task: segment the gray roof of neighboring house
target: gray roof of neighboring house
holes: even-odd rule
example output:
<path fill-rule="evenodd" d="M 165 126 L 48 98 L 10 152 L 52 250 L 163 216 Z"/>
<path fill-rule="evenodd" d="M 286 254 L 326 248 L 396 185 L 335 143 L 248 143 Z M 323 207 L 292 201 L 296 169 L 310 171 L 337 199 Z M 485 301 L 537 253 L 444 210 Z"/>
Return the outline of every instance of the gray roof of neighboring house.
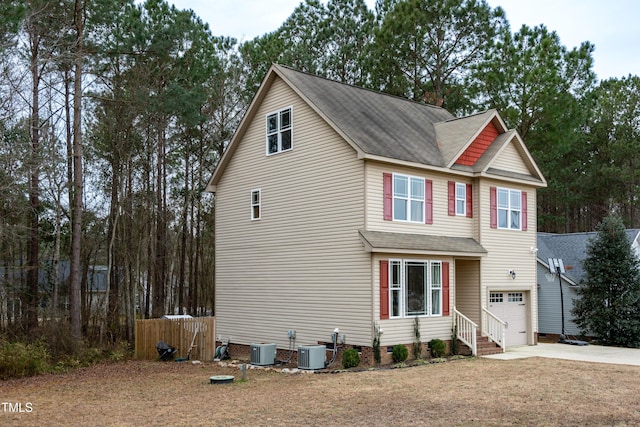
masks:
<path fill-rule="evenodd" d="M 429 165 L 445 167 L 446 163 L 438 145 L 434 123 L 455 119 L 454 115 L 442 108 L 431 105 L 415 102 L 402 98 L 345 84 L 302 72 L 280 65 L 274 65 L 283 78 L 289 82 L 297 90 L 298 94 L 309 102 L 331 122 L 354 144 L 365 153 Z"/>
<path fill-rule="evenodd" d="M 588 243 L 597 236 L 597 232 L 589 232 L 558 234 L 540 232 L 537 235 L 537 257 L 539 261 L 547 263 L 548 258 L 558 258 L 562 259 L 567 271 L 564 276 L 579 285 L 585 274 L 582 263 L 586 256 L 586 251 Z M 628 229 L 626 231 L 629 242 L 633 245 L 639 239 L 640 229 Z"/>
<path fill-rule="evenodd" d="M 399 233 L 359 230 L 362 239 L 368 246 L 371 251 L 399 250 L 416 251 L 426 251 L 434 253 L 449 253 L 466 254 L 475 256 L 487 254 L 487 250 L 475 240 L 471 238 L 452 237 L 433 235 Z"/>

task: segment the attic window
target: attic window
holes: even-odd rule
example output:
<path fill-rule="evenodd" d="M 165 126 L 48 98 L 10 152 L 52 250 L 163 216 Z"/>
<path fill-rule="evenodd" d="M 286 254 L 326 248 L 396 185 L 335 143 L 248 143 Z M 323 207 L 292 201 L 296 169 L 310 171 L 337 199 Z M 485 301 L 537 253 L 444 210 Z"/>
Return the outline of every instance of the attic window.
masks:
<path fill-rule="evenodd" d="M 271 155 L 290 150 L 292 149 L 292 106 L 273 113 L 267 114 L 266 119 L 267 155 Z"/>

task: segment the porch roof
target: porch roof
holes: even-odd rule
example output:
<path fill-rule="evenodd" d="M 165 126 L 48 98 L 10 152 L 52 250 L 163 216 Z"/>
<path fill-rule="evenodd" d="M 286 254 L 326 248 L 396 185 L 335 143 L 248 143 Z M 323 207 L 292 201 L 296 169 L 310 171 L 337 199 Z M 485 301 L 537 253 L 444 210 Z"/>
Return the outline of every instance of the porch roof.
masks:
<path fill-rule="evenodd" d="M 366 252 L 389 252 L 421 254 L 436 254 L 458 256 L 486 256 L 487 250 L 474 239 L 470 238 L 415 234 L 384 232 L 363 230 L 359 230 L 360 236 L 365 245 Z"/>

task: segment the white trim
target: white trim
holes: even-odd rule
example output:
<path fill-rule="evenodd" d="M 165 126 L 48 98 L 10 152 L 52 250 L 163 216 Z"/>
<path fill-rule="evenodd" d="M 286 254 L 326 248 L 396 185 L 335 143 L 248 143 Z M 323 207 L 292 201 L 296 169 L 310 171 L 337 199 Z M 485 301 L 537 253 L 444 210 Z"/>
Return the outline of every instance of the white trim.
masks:
<path fill-rule="evenodd" d="M 496 203 L 497 227 L 498 229 L 507 230 L 522 231 L 523 221 L 522 191 L 503 187 L 496 187 Z M 518 228 L 511 227 L 511 215 L 515 212 L 519 213 L 519 221 Z M 511 201 L 512 193 L 518 193 L 518 197 L 519 209 L 512 208 Z M 507 192 L 507 203 L 506 207 L 500 205 L 500 191 Z M 507 226 L 501 226 L 500 221 L 500 215 L 501 211 L 506 211 L 507 215 Z"/>
<path fill-rule="evenodd" d="M 257 188 L 250 191 L 250 217 L 252 221 L 256 221 L 261 219 L 262 209 L 262 200 L 261 189 Z M 257 203 L 254 202 L 254 193 L 257 193 L 258 197 Z M 254 211 L 257 206 L 258 214 L 257 218 L 254 214 Z"/>
<path fill-rule="evenodd" d="M 425 222 L 426 186 L 424 177 L 415 176 L 398 173 L 392 173 L 392 220 L 398 222 L 403 222 L 419 224 L 424 224 Z M 405 197 L 396 196 L 396 177 L 407 178 L 407 196 Z M 396 218 L 396 214 L 395 203 L 396 199 L 406 201 L 406 213 L 407 219 L 400 219 Z M 420 210 L 421 218 L 420 220 L 411 220 L 411 207 L 413 201 L 422 203 L 422 206 Z M 412 180 L 418 181 L 422 187 L 422 199 L 414 198 L 412 195 Z"/>
<path fill-rule="evenodd" d="M 388 286 L 389 318 L 394 319 L 420 317 L 443 317 L 443 292 L 444 288 L 443 279 L 443 260 L 419 259 L 404 259 L 394 258 L 388 260 L 389 265 L 388 272 Z M 426 287 L 425 291 L 426 303 L 424 314 L 408 314 L 407 299 L 407 295 L 406 270 L 409 263 L 421 264 L 426 267 Z M 438 314 L 433 314 L 433 303 L 432 294 L 434 289 L 432 286 L 433 282 L 432 278 L 433 266 L 437 264 L 440 266 L 440 286 L 435 290 L 439 290 L 438 310 Z M 393 291 L 398 289 L 398 287 L 393 287 L 393 264 L 399 265 L 400 270 L 399 299 L 399 311 L 398 315 L 393 316 Z"/>
<path fill-rule="evenodd" d="M 467 189 L 467 184 L 460 182 L 455 182 L 454 198 L 455 202 L 455 212 L 456 216 L 466 216 L 467 194 L 466 195 Z M 458 189 L 459 185 L 462 188 L 464 193 L 462 198 L 458 198 Z M 458 205 L 459 201 L 462 201 L 462 209 L 460 212 L 458 209 Z"/>
<path fill-rule="evenodd" d="M 265 147 L 266 155 L 270 156 L 286 152 L 293 150 L 293 106 L 289 106 L 278 110 L 270 112 L 265 115 Z M 289 131 L 291 135 L 290 144 L 291 144 L 290 148 L 282 149 L 282 135 L 284 131 Z M 289 127 L 282 129 L 281 117 L 283 113 L 289 111 L 290 118 L 289 121 Z M 277 150 L 273 152 L 270 152 L 269 147 L 269 136 L 273 136 L 272 135 L 277 137 Z M 269 117 L 274 116 L 275 114 L 276 122 L 275 130 L 271 132 L 269 130 Z"/>

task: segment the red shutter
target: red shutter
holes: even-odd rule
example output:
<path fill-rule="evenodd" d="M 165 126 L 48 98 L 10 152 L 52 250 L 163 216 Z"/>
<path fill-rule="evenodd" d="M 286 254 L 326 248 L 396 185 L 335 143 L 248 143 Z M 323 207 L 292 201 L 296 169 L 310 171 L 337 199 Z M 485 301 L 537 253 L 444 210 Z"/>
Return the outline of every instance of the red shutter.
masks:
<path fill-rule="evenodd" d="M 493 228 L 497 228 L 497 191 L 496 187 L 490 187 L 490 227 Z"/>
<path fill-rule="evenodd" d="M 389 319 L 389 264 L 388 260 L 380 260 L 380 319 Z"/>
<path fill-rule="evenodd" d="M 528 219 L 527 198 L 527 193 L 523 191 L 521 194 L 522 199 L 521 204 L 522 202 L 522 231 L 527 231 L 528 227 Z"/>
<path fill-rule="evenodd" d="M 387 173 L 383 173 L 383 194 L 384 216 L 384 220 L 392 220 L 393 193 L 392 192 L 392 174 Z"/>
<path fill-rule="evenodd" d="M 450 316 L 450 283 L 449 262 L 442 262 L 442 293 L 443 291 L 442 300 L 443 305 L 442 310 L 443 316 Z"/>
<path fill-rule="evenodd" d="M 425 224 L 433 224 L 433 182 L 430 180 L 425 180 Z"/>
<path fill-rule="evenodd" d="M 472 184 L 466 184 L 466 216 L 470 218 L 474 217 L 473 216 L 473 209 L 472 188 Z"/>
<path fill-rule="evenodd" d="M 456 212 L 456 193 L 455 182 L 449 180 L 448 185 L 448 215 L 451 216 L 455 216 Z"/>

